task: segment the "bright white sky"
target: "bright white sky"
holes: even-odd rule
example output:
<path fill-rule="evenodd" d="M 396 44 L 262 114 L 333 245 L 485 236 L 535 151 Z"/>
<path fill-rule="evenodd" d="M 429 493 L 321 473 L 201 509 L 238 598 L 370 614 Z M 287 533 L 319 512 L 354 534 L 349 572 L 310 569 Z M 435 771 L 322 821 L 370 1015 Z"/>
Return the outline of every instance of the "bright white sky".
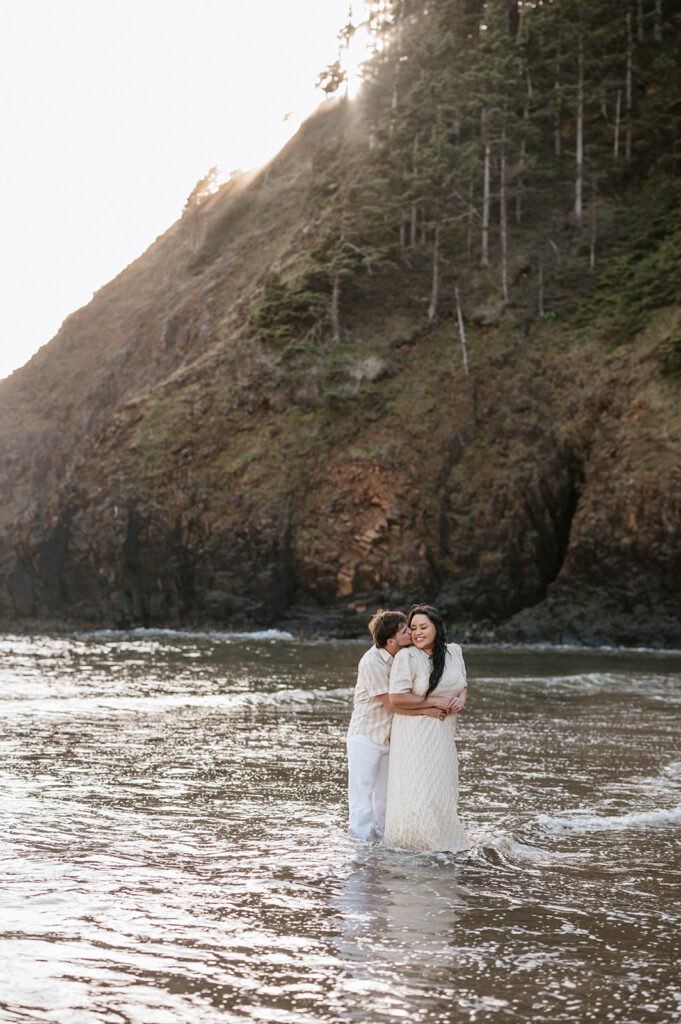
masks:
<path fill-rule="evenodd" d="M 93 291 L 115 276 L 177 219 L 194 184 L 215 164 L 227 171 L 263 163 L 276 152 L 324 97 L 313 87 L 319 72 L 337 57 L 336 34 L 347 18 L 347 0 L 85 0 L 20 0 L 4 4 L 0 37 L 0 219 L 2 235 L 0 262 L 0 377 L 6 376 L 56 333 L 64 317 L 90 300 Z"/>

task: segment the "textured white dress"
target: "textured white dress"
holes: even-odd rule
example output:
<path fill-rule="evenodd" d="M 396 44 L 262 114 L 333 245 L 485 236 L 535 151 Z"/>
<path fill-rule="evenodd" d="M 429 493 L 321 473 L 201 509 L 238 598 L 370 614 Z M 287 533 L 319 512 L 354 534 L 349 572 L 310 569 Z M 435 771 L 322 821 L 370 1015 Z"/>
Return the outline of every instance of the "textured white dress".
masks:
<path fill-rule="evenodd" d="M 461 851 L 469 846 L 458 816 L 458 759 L 455 741 L 457 714 L 451 714 L 443 721 L 427 716 L 407 716 L 394 714 L 390 742 L 386 821 L 384 839 L 386 845 L 412 850 L 427 851 Z M 401 649 L 395 656 L 390 676 L 390 693 L 411 692 L 422 695 L 427 691 L 432 662 L 425 653 L 414 647 Z M 466 674 L 461 648 L 452 642 L 448 649 L 443 675 L 431 696 L 455 698 L 466 685 Z"/>

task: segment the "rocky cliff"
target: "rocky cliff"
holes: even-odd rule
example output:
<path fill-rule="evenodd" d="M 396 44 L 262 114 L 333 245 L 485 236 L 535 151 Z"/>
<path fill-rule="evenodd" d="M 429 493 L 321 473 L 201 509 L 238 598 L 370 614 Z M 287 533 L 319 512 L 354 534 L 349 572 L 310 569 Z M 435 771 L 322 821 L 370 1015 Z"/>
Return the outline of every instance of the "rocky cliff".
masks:
<path fill-rule="evenodd" d="M 445 303 L 437 321 L 426 325 L 422 287 L 429 268 L 413 265 L 408 276 L 388 262 L 355 277 L 346 288 L 340 337 L 312 325 L 278 341 L 252 324 L 273 266 L 286 281 L 319 241 L 318 155 L 330 138 L 349 129 L 342 103 L 315 116 L 272 164 L 253 178 L 234 180 L 181 219 L 138 260 L 65 322 L 59 334 L 22 369 L 0 384 L 2 503 L 0 527 L 0 616 L 5 626 L 66 623 L 94 626 L 257 626 L 275 624 L 360 634 L 373 607 L 429 599 L 442 605 L 461 636 L 516 640 L 681 645 L 681 398 L 677 376 L 661 373 L 661 352 L 680 331 L 681 307 L 671 302 L 654 310 L 633 342 L 603 336 L 597 315 L 530 316 L 523 305 L 495 306 L 489 276 L 462 275 L 469 367 L 464 369 L 453 303 Z M 520 290 L 527 268 L 519 251 L 510 274 Z"/>

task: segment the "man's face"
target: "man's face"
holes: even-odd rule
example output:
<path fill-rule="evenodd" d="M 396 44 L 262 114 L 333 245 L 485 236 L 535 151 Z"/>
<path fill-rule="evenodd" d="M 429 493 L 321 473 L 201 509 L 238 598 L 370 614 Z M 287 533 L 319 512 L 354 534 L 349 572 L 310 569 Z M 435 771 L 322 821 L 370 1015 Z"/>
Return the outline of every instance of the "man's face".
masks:
<path fill-rule="evenodd" d="M 400 647 L 410 646 L 412 642 L 411 631 L 408 625 L 405 621 L 398 629 L 395 635 L 395 640 Z"/>

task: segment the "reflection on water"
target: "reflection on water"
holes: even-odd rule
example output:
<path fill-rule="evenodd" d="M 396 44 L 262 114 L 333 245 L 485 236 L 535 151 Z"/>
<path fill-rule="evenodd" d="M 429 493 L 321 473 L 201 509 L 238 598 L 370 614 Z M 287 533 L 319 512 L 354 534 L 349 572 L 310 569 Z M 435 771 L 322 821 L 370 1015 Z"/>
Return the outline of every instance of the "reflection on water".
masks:
<path fill-rule="evenodd" d="M 233 1021 L 328 1022 L 627 1022 L 681 1021 L 681 987 L 677 976 L 679 833 L 681 822 L 681 758 L 678 751 L 681 654 L 477 649 L 466 652 L 472 692 L 460 735 L 461 814 L 472 840 L 471 850 L 457 856 L 401 853 L 354 841 L 346 833 L 344 736 L 361 644 L 304 643 L 279 634 L 242 637 L 141 632 L 0 638 L 0 870 L 0 1018 L 1 1024 L 123 1022 L 131 1024 L 220 1024 Z"/>

